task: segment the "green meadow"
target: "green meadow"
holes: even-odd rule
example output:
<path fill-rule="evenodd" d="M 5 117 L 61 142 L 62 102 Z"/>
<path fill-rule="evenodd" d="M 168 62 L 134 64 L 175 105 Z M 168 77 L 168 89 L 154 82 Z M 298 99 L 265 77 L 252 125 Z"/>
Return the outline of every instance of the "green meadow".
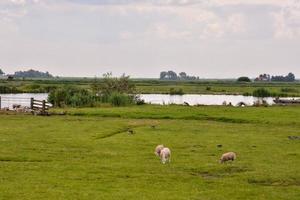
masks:
<path fill-rule="evenodd" d="M 52 115 L 47 117 L 8 113 L 0 113 L 0 199 L 103 199 L 172 200 L 224 200 L 251 199 L 256 200 L 275 199 L 299 200 L 300 193 L 300 106 L 248 107 L 242 108 L 215 106 L 204 106 L 196 107 L 143 105 L 145 106 L 56 109 L 51 112 L 58 114 L 66 110 L 66 115 Z M 163 144 L 171 149 L 172 153 L 171 163 L 163 165 L 153 152 L 157 144 Z M 229 150 L 237 153 L 237 161 L 222 164 L 218 162 L 221 155 Z"/>

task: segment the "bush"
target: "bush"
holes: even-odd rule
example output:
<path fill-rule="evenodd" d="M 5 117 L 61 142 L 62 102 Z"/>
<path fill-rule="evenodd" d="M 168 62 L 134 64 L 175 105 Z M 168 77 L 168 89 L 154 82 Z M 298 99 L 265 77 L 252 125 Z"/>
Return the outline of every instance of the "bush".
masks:
<path fill-rule="evenodd" d="M 109 103 L 111 103 L 111 105 L 116 106 L 125 106 L 133 103 L 133 98 L 130 96 L 126 94 L 124 94 L 113 92 L 115 93 L 112 93 L 109 97 Z"/>
<path fill-rule="evenodd" d="M 136 89 L 135 86 L 132 81 L 131 81 L 129 76 L 125 76 L 124 73 L 120 78 L 114 77 L 113 78 L 111 73 L 106 73 L 108 74 L 104 74 L 104 78 L 98 82 L 96 78 L 91 86 L 91 87 L 94 92 L 97 93 L 101 94 L 105 96 L 109 96 L 113 93 L 128 94 L 134 94 Z"/>
<path fill-rule="evenodd" d="M 239 82 L 251 82 L 250 78 L 246 77 L 240 77 L 236 80 Z"/>
<path fill-rule="evenodd" d="M 134 100 L 137 105 L 142 105 L 146 104 L 144 100 L 139 97 L 141 96 L 135 96 L 135 99 Z"/>
<path fill-rule="evenodd" d="M 299 91 L 295 88 L 281 88 L 281 92 L 290 93 L 296 93 Z"/>
<path fill-rule="evenodd" d="M 54 90 L 50 91 L 48 98 L 48 101 L 57 107 L 70 106 L 76 107 L 83 106 L 93 106 L 99 99 L 90 92 L 90 91 L 83 89 L 71 87 L 64 87 L 66 88 L 61 88 Z"/>
<path fill-rule="evenodd" d="M 244 95 L 242 96 L 252 96 L 253 94 L 254 93 L 246 92 L 242 94 Z"/>
<path fill-rule="evenodd" d="M 211 91 L 211 87 L 209 86 L 207 86 L 206 89 L 206 91 Z"/>
<path fill-rule="evenodd" d="M 15 93 L 19 93 L 20 91 L 15 87 L 11 87 L 3 85 L 0 85 L 0 93 L 2 94 Z"/>
<path fill-rule="evenodd" d="M 273 95 L 269 92 L 269 91 L 264 88 L 260 88 L 253 91 L 253 96 L 256 97 L 269 97 Z"/>
<path fill-rule="evenodd" d="M 183 95 L 184 93 L 182 89 L 182 88 L 177 89 L 173 88 L 170 88 L 170 95 Z"/>

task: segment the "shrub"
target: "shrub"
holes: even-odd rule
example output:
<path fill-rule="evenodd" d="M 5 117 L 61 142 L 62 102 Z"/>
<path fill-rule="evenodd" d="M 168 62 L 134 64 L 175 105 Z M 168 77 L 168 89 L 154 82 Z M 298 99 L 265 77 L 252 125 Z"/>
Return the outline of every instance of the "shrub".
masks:
<path fill-rule="evenodd" d="M 299 91 L 295 88 L 281 88 L 281 92 L 290 93 L 296 93 Z"/>
<path fill-rule="evenodd" d="M 135 96 L 135 99 L 134 100 L 137 105 L 142 105 L 146 104 L 144 100 L 139 97 L 141 96 Z"/>
<path fill-rule="evenodd" d="M 0 85 L 0 93 L 4 94 L 13 93 L 19 93 L 20 91 L 15 87 L 11 87 L 3 85 Z"/>
<path fill-rule="evenodd" d="M 246 77 L 240 77 L 236 80 L 239 82 L 251 82 L 250 78 Z"/>
<path fill-rule="evenodd" d="M 113 78 L 111 73 L 106 73 L 108 74 L 104 74 L 104 79 L 103 77 L 102 82 L 97 82 L 97 80 L 94 81 L 91 87 L 95 93 L 99 93 L 105 96 L 109 96 L 113 93 L 128 94 L 134 94 L 136 89 L 135 86 L 132 81 L 131 81 L 129 76 L 122 75 L 120 78 L 114 77 Z"/>
<path fill-rule="evenodd" d="M 243 96 L 252 96 L 253 94 L 249 92 L 245 92 L 244 94 L 243 92 Z"/>
<path fill-rule="evenodd" d="M 209 86 L 207 86 L 206 89 L 207 91 L 211 91 L 211 87 Z"/>
<path fill-rule="evenodd" d="M 72 87 L 64 87 L 66 88 L 61 88 L 54 90 L 53 90 L 49 93 L 48 100 L 51 103 L 55 106 L 59 107 L 68 106 L 78 107 L 81 106 L 93 106 L 99 99 L 95 96 L 89 91 L 85 89 L 76 88 Z"/>
<path fill-rule="evenodd" d="M 273 95 L 266 89 L 264 88 L 260 88 L 253 91 L 253 96 L 256 97 L 269 97 Z"/>
<path fill-rule="evenodd" d="M 173 88 L 170 88 L 170 95 L 183 95 L 184 93 L 182 88 L 177 89 Z"/>
<path fill-rule="evenodd" d="M 109 103 L 111 103 L 111 105 L 116 106 L 125 106 L 131 104 L 133 102 L 133 98 L 130 96 L 126 94 L 124 94 L 113 92 L 115 93 L 112 93 L 109 97 Z"/>

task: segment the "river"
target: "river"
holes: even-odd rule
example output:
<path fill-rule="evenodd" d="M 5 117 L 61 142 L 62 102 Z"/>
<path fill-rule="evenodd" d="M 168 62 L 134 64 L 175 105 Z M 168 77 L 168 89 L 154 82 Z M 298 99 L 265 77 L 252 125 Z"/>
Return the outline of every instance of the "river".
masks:
<path fill-rule="evenodd" d="M 191 94 L 179 95 L 157 94 L 141 94 L 140 96 L 146 103 L 153 104 L 167 105 L 170 104 L 184 104 L 185 102 L 191 105 L 222 105 L 225 100 L 227 104 L 230 103 L 235 106 L 240 102 L 243 102 L 248 105 L 253 105 L 254 102 L 258 100 L 258 98 L 252 96 L 232 95 L 209 95 Z M 30 98 L 34 98 L 38 100 L 47 100 L 48 94 L 46 93 L 24 93 L 22 94 L 0 94 L 1 98 L 1 107 L 12 107 L 13 104 L 20 104 L 24 106 L 30 106 Z M 272 96 L 264 99 L 270 105 L 274 104 Z"/>

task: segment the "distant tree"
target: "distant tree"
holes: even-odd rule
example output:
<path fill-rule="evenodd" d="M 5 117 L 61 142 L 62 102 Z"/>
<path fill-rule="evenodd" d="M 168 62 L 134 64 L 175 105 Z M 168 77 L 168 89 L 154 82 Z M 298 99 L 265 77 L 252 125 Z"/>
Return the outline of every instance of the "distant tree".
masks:
<path fill-rule="evenodd" d="M 168 79 L 171 80 L 177 80 L 178 78 L 177 74 L 173 71 L 168 71 L 167 74 Z"/>
<path fill-rule="evenodd" d="M 294 82 L 295 80 L 295 75 L 292 73 L 290 73 L 286 76 L 272 76 L 271 80 L 277 82 Z"/>
<path fill-rule="evenodd" d="M 180 79 L 186 80 L 185 79 L 187 78 L 187 74 L 185 72 L 181 72 L 179 73 Z"/>
<path fill-rule="evenodd" d="M 290 82 L 294 82 L 295 80 L 295 75 L 293 73 L 289 73 L 286 78 L 288 82 L 289 81 Z"/>
<path fill-rule="evenodd" d="M 180 72 L 177 76 L 176 72 L 169 70 L 171 71 L 162 71 L 160 74 L 160 79 L 163 80 L 179 80 L 177 79 L 184 80 L 199 80 L 199 77 L 194 76 L 190 76 L 185 72 Z"/>
<path fill-rule="evenodd" d="M 5 74 L 2 70 L 1 68 L 0 70 L 0 75 L 4 75 Z"/>
<path fill-rule="evenodd" d="M 31 69 L 30 70 L 24 71 L 18 71 L 14 73 L 14 77 L 18 77 L 19 78 L 23 77 L 28 78 L 26 77 L 31 78 L 49 78 L 54 77 L 48 72 L 42 72 Z"/>
<path fill-rule="evenodd" d="M 167 74 L 167 72 L 166 71 L 162 71 L 160 74 L 160 79 L 162 80 L 166 78 Z"/>
<path fill-rule="evenodd" d="M 251 82 L 250 78 L 246 77 L 240 77 L 236 80 L 239 82 Z"/>
<path fill-rule="evenodd" d="M 11 81 L 15 78 L 13 76 L 9 75 L 7 78 L 7 80 Z"/>

